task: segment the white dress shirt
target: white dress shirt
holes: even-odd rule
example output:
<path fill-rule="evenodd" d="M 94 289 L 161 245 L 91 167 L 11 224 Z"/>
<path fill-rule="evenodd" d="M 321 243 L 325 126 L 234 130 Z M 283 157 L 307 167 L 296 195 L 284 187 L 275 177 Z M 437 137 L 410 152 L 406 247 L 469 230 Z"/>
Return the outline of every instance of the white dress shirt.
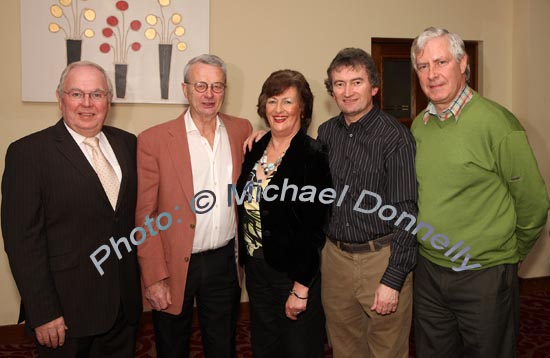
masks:
<path fill-rule="evenodd" d="M 192 253 L 196 253 L 225 246 L 235 235 L 236 228 L 234 207 L 226 205 L 227 185 L 232 183 L 232 161 L 231 150 L 227 131 L 220 118 L 216 116 L 216 129 L 212 148 L 206 138 L 202 137 L 191 117 L 190 111 L 187 111 L 184 117 L 186 127 L 192 170 L 194 194 L 204 190 L 210 190 L 215 194 L 216 203 L 211 210 L 203 214 L 197 213 L 194 239 Z"/>
<path fill-rule="evenodd" d="M 122 178 L 122 173 L 121 168 L 117 160 L 113 150 L 108 140 L 104 133 L 101 130 L 96 136 L 99 140 L 99 145 L 102 152 L 112 166 L 119 181 L 120 182 Z M 72 129 L 64 122 L 63 122 L 70 134 L 77 144 L 93 168 L 92 155 L 91 149 L 88 145 L 84 144 L 85 137 L 76 132 Z"/>

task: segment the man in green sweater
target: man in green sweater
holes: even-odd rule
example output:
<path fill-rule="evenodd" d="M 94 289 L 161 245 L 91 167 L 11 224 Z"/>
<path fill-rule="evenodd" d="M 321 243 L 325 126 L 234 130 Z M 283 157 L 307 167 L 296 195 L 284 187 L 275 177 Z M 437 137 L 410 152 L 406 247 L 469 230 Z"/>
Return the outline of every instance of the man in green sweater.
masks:
<path fill-rule="evenodd" d="M 498 104 L 482 97 L 468 86 L 469 69 L 463 41 L 459 36 L 444 29 L 428 28 L 414 40 L 411 50 L 411 58 L 422 88 L 430 102 L 414 121 L 412 131 L 417 143 L 416 168 L 419 187 L 419 222 L 427 224 L 417 230 L 417 238 L 420 244 L 418 264 L 415 273 L 414 298 L 414 327 L 417 355 L 423 357 L 516 357 L 519 326 L 519 296 L 517 270 L 534 244 L 546 222 L 549 203 L 545 185 L 539 171 L 524 130 L 513 114 Z"/>

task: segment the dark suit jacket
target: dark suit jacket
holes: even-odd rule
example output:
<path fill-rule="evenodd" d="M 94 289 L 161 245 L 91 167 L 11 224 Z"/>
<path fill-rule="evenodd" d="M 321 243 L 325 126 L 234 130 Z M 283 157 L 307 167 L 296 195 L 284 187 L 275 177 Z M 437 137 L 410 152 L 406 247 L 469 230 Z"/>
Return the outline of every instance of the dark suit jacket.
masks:
<path fill-rule="evenodd" d="M 287 272 L 290 279 L 309 287 L 319 271 L 320 265 L 320 252 L 325 242 L 324 228 L 327 222 L 331 204 L 323 204 L 318 201 L 319 194 L 323 189 L 332 187 L 331 177 L 326 150 L 318 142 L 307 135 L 304 130 L 300 130 L 293 139 L 282 161 L 270 182 L 270 186 L 278 185 L 279 191 L 273 190 L 268 192 L 269 198 L 278 193 L 277 199 L 272 201 L 259 200 L 260 207 L 263 253 L 266 262 L 276 270 L 282 272 Z M 271 131 L 252 147 L 252 151 L 246 154 L 241 174 L 237 183 L 238 196 L 241 195 L 254 165 L 261 157 L 271 138 Z M 240 258 L 241 264 L 246 264 L 246 259 L 249 257 L 245 250 L 242 220 L 239 220 Z M 292 190 L 287 190 L 284 201 L 280 200 L 284 179 L 288 179 L 288 185 L 295 184 L 298 188 L 296 200 L 292 200 Z M 305 186 L 312 186 L 316 188 L 315 198 L 313 202 L 298 199 Z M 243 214 L 243 205 L 239 205 L 239 219 Z"/>
<path fill-rule="evenodd" d="M 193 176 L 184 117 L 185 111 L 176 119 L 149 128 L 138 136 L 138 160 L 139 192 L 136 213 L 136 226 L 143 226 L 147 215 L 154 219 L 163 212 L 173 213 L 174 220 L 181 219 L 181 223 L 175 223 L 155 236 L 148 235 L 146 240 L 139 246 L 138 255 L 144 289 L 165 278 L 170 288 L 172 303 L 164 312 L 176 315 L 181 314 L 189 265 L 195 233 L 196 214 L 192 211 L 189 204 L 195 194 L 204 188 L 193 188 Z M 242 148 L 244 141 L 252 132 L 252 126 L 248 120 L 220 113 L 218 114 L 226 129 L 230 143 L 233 171 L 231 181 L 235 182 L 239 176 L 244 156 Z M 216 198 L 223 206 L 227 198 Z M 144 299 L 145 306 L 149 308 L 149 303 Z"/>
<path fill-rule="evenodd" d="M 122 170 L 122 178 L 116 211 L 112 208 L 96 173 L 60 119 L 56 125 L 18 140 L 8 147 L 2 185 L 2 205 L 1 209 L 2 231 L 11 269 L 21 296 L 28 324 L 33 329 L 62 315 L 68 328 L 67 334 L 70 338 L 99 334 L 108 331 L 114 322 L 121 304 L 129 322 L 137 322 L 141 311 L 141 300 L 139 286 L 139 273 L 136 256 L 136 248 L 130 244 L 132 251 L 128 253 L 124 244 L 119 246 L 123 259 L 118 259 L 112 247 L 110 257 L 101 265 L 105 273 L 102 277 L 90 259 L 90 255 L 103 244 L 109 245 L 109 239 L 127 238 L 134 227 L 134 215 L 136 199 L 136 139 L 134 135 L 115 128 L 104 126 L 103 131 L 110 143 Z"/>

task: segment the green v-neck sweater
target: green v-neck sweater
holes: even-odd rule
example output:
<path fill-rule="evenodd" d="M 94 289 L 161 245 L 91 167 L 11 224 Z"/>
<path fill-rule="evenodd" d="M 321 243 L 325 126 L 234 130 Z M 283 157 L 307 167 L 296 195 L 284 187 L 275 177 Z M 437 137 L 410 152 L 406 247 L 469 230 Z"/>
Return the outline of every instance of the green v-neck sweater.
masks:
<path fill-rule="evenodd" d="M 473 98 L 464 107 L 456 122 L 453 116 L 444 122 L 432 115 L 427 124 L 422 123 L 423 112 L 415 119 L 411 129 L 417 143 L 416 168 L 419 187 L 417 234 L 420 254 L 433 263 L 460 271 L 464 269 L 481 269 L 505 263 L 515 263 L 524 259 L 538 237 L 546 221 L 549 204 L 547 192 L 524 130 L 514 115 L 500 105 L 485 98 L 474 92 Z"/>

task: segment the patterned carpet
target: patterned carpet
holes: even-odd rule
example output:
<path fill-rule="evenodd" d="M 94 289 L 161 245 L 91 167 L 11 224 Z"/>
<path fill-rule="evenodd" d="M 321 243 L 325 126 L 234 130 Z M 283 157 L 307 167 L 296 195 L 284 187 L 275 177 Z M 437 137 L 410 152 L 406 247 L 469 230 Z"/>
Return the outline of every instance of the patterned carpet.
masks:
<path fill-rule="evenodd" d="M 550 292 L 541 292 L 534 294 L 521 296 L 520 309 L 520 326 L 519 349 L 519 357 L 533 357 L 535 358 L 550 357 Z"/>
<path fill-rule="evenodd" d="M 520 323 L 519 352 L 518 357 L 523 358 L 541 358 L 550 357 L 550 292 L 540 291 L 522 295 L 520 305 Z M 250 346 L 250 334 L 248 321 L 242 321 L 238 323 L 237 336 L 237 358 L 252 358 Z M 138 345 L 137 356 L 140 358 L 155 358 L 153 335 L 152 328 L 149 328 L 141 337 Z M 191 358 L 204 358 L 201 348 L 200 333 L 198 327 L 194 327 L 192 339 L 193 352 Z M 410 357 L 416 357 L 414 349 L 414 343 L 411 336 L 410 353 Z M 331 349 L 326 344 L 325 355 L 326 358 L 332 357 Z"/>
<path fill-rule="evenodd" d="M 550 292 L 541 291 L 522 294 L 520 306 L 521 318 L 519 345 L 519 357 L 528 357 L 539 358 L 550 357 Z M 151 323 L 145 323 L 141 328 L 135 357 L 142 358 L 156 358 L 153 331 Z M 0 344 L 0 357 L 18 358 L 37 357 L 33 344 L 25 342 L 18 344 Z M 244 320 L 238 323 L 237 336 L 237 358 L 251 358 L 249 322 Z M 198 326 L 194 327 L 191 344 L 192 348 L 191 358 L 203 358 L 202 345 Z M 325 358 L 332 357 L 331 351 L 327 344 Z M 414 347 L 411 341 L 411 352 L 410 357 L 415 357 Z"/>

